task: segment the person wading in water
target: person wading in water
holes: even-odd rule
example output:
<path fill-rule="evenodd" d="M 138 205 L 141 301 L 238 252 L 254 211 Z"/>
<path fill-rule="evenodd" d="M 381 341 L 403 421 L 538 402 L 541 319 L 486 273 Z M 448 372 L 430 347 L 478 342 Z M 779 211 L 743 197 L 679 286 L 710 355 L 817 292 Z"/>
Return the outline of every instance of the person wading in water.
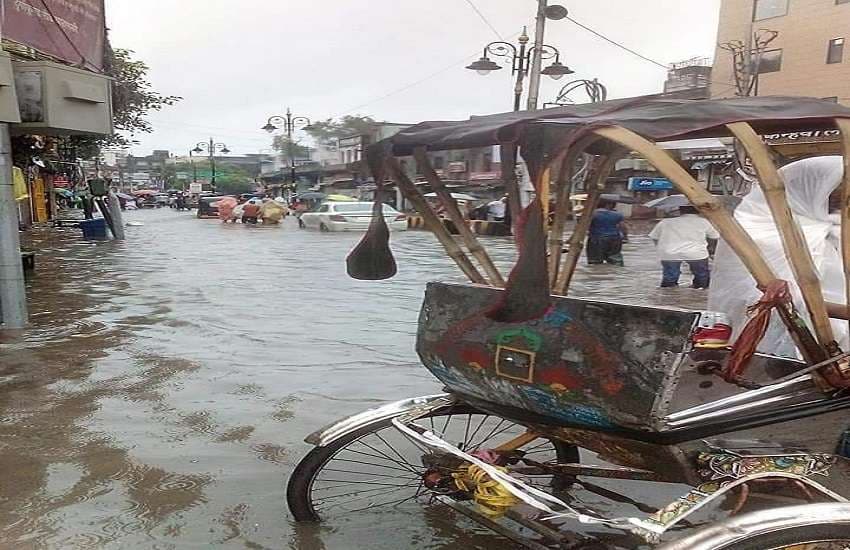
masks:
<path fill-rule="evenodd" d="M 597 265 L 606 263 L 623 267 L 624 263 L 622 253 L 622 245 L 628 238 L 628 231 L 624 221 L 624 215 L 616 210 L 617 205 L 615 201 L 601 200 L 597 209 L 593 214 L 587 246 L 588 265 Z"/>

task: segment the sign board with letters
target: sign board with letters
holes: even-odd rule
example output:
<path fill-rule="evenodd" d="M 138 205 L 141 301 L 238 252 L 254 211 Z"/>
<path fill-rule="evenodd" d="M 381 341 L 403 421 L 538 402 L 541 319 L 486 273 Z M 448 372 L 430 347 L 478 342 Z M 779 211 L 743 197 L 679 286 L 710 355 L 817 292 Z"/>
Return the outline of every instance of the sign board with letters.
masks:
<path fill-rule="evenodd" d="M 17 42 L 90 71 L 103 72 L 103 68 L 106 34 L 104 0 L 0 0 L 0 27 L 3 31 L 3 39 Z"/>
<path fill-rule="evenodd" d="M 200 182 L 194 182 L 189 184 L 189 192 L 192 194 L 200 194 L 203 190 L 203 184 Z"/>
<path fill-rule="evenodd" d="M 630 177 L 628 183 L 628 191 L 656 191 L 673 190 L 674 186 L 672 182 L 665 178 L 652 178 Z"/>

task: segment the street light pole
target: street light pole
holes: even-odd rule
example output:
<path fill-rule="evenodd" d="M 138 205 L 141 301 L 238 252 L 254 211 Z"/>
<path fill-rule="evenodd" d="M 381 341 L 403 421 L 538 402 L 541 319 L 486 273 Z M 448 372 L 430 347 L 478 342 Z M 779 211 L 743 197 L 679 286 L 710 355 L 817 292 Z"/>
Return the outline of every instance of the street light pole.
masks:
<path fill-rule="evenodd" d="M 553 63 L 545 69 L 537 73 L 536 92 L 529 91 L 529 108 L 536 108 L 537 100 L 539 93 L 539 78 L 541 74 L 549 76 L 556 80 L 574 72 L 560 62 L 560 53 L 558 49 L 552 46 L 544 44 L 537 46 L 527 47 L 530 40 L 525 27 L 518 40 L 519 46 L 507 42 L 501 41 L 492 42 L 485 47 L 483 56 L 477 61 L 469 65 L 467 69 L 474 70 L 483 76 L 503 67 L 489 59 L 489 55 L 508 58 L 511 60 L 512 73 L 516 76 L 514 92 L 514 111 L 520 111 L 524 80 L 530 73 L 534 74 L 534 70 L 530 70 L 535 58 L 542 60 L 554 59 Z M 534 95 L 534 107 L 531 107 L 531 95 Z M 532 81 L 532 86 L 536 85 Z"/>
<path fill-rule="evenodd" d="M 197 171 L 196 166 L 193 159 L 193 150 L 189 150 L 190 163 L 192 168 L 193 179 L 193 183 L 197 183 Z"/>
<path fill-rule="evenodd" d="M 211 168 L 211 189 L 214 193 L 216 189 L 216 177 L 215 160 L 214 156 L 215 148 L 212 136 L 209 141 L 209 157 Z"/>
<path fill-rule="evenodd" d="M 216 177 L 215 156 L 215 152 L 219 151 L 226 155 L 231 152 L 224 143 L 215 143 L 213 138 L 211 137 L 208 142 L 199 142 L 195 148 L 190 153 L 190 157 L 192 152 L 200 154 L 206 151 L 208 152 L 211 169 L 211 191 L 216 193 Z M 193 172 L 195 170 L 193 162 Z M 195 178 L 197 178 L 197 174 L 195 172 Z"/>
<path fill-rule="evenodd" d="M 291 190 L 295 190 L 297 186 L 297 176 L 295 162 L 295 151 L 293 138 L 294 132 L 298 126 L 306 128 L 312 124 L 308 118 L 299 116 L 293 116 L 290 109 L 288 107 L 284 116 L 277 115 L 269 118 L 267 124 L 262 128 L 270 133 L 278 129 L 282 129 L 286 132 L 287 138 L 287 149 L 290 166 L 290 184 Z"/>
<path fill-rule="evenodd" d="M 540 87 L 542 65 L 545 28 L 547 14 L 548 0 L 538 0 L 538 10 L 536 18 L 536 28 L 535 39 L 531 64 L 528 101 L 527 110 L 537 110 Z"/>

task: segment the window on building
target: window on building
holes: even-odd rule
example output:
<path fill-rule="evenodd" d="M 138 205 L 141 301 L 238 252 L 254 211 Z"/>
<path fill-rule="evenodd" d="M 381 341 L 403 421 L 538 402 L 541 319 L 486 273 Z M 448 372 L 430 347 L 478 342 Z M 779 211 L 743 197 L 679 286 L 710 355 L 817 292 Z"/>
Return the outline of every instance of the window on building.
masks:
<path fill-rule="evenodd" d="M 435 156 L 432 161 L 434 169 L 439 170 L 441 170 L 445 168 L 445 158 L 441 156 Z"/>
<path fill-rule="evenodd" d="M 756 21 L 787 15 L 788 11 L 789 0 L 755 0 L 753 20 Z"/>
<path fill-rule="evenodd" d="M 758 73 L 763 74 L 781 71 L 782 61 L 782 49 L 777 49 L 775 50 L 770 50 L 763 52 L 758 68 Z"/>
<path fill-rule="evenodd" d="M 492 153 L 484 153 L 482 160 L 482 172 L 491 172 L 493 167 L 492 164 L 493 164 Z"/>
<path fill-rule="evenodd" d="M 828 49 L 827 60 L 827 64 L 835 64 L 843 62 L 844 38 L 835 38 L 837 39 L 830 40 Z"/>

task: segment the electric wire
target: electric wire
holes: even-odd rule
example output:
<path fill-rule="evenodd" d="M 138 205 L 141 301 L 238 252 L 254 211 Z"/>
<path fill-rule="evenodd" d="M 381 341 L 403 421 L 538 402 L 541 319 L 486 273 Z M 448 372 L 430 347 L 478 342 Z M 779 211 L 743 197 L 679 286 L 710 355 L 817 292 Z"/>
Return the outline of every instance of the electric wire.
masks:
<path fill-rule="evenodd" d="M 502 36 L 494 26 L 475 4 L 472 0 L 465 0 L 473 10 L 480 18 L 492 31 L 496 35 L 499 40 L 505 40 Z"/>
<path fill-rule="evenodd" d="M 645 56 L 623 44 L 614 40 L 591 28 L 577 21 L 568 15 L 566 19 L 574 24 L 611 44 L 632 54 L 642 59 L 667 70 L 670 69 L 668 65 L 664 64 Z"/>
<path fill-rule="evenodd" d="M 82 67 L 88 65 L 94 68 L 99 72 L 101 72 L 102 68 L 95 65 L 88 60 L 79 49 L 74 41 L 70 37 L 62 26 L 45 0 L 41 0 L 41 3 L 50 16 L 54 23 L 80 58 Z"/>

